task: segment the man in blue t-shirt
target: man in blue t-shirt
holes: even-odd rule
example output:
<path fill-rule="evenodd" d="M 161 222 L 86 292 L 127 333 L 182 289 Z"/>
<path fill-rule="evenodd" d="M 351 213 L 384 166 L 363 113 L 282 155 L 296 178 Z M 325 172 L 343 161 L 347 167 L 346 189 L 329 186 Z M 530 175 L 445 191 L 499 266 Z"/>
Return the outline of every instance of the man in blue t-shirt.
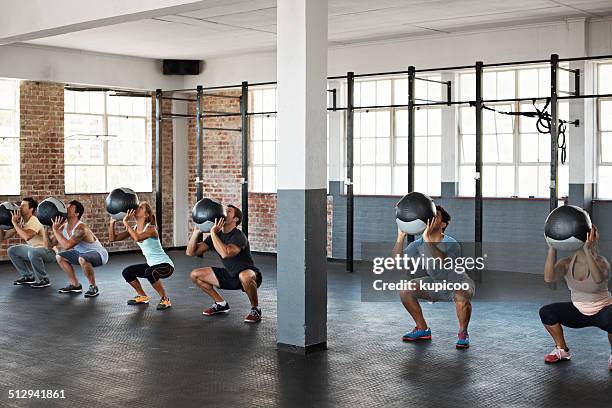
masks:
<path fill-rule="evenodd" d="M 464 273 L 458 273 L 443 267 L 444 263 L 461 256 L 461 246 L 455 239 L 444 233 L 451 219 L 447 211 L 440 205 L 436 205 L 436 216 L 427 222 L 427 226 L 421 237 L 408 245 L 404 252 L 405 241 L 407 234 L 399 230 L 396 243 L 393 249 L 393 258 L 404 253 L 411 258 L 421 258 L 421 271 L 426 272 L 426 276 L 410 280 L 411 288 L 400 292 L 401 301 L 416 323 L 416 327 L 411 331 L 404 334 L 403 341 L 410 341 L 424 339 L 431 340 L 431 331 L 426 322 L 419 304 L 418 299 L 424 299 L 432 302 L 442 300 L 454 301 L 459 322 L 459 328 L 458 339 L 456 343 L 456 348 L 469 348 L 468 326 L 471 314 L 471 299 L 474 294 L 474 282 Z M 431 289 L 434 285 L 445 283 L 462 283 L 470 288 L 467 290 L 437 290 Z"/>

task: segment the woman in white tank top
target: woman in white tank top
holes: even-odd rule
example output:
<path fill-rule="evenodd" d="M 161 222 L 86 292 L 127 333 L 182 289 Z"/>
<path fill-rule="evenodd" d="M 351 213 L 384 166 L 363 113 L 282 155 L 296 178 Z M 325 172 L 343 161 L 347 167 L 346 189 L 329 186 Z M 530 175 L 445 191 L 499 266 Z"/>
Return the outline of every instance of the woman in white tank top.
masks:
<path fill-rule="evenodd" d="M 544 306 L 540 309 L 540 319 L 555 342 L 555 349 L 545 357 L 545 363 L 553 363 L 571 359 L 569 349 L 565 341 L 562 326 L 573 328 L 597 327 L 607 332 L 610 345 L 612 350 L 612 297 L 608 289 L 608 284 L 610 265 L 604 257 L 598 254 L 597 245 L 599 234 L 597 228 L 593 225 L 584 246 L 571 256 L 562 259 L 555 263 L 556 253 L 555 248 L 549 248 L 544 274 L 545 282 L 553 282 L 564 278 L 571 293 L 571 302 L 555 303 Z M 608 368 L 612 371 L 612 351 L 608 363 Z"/>

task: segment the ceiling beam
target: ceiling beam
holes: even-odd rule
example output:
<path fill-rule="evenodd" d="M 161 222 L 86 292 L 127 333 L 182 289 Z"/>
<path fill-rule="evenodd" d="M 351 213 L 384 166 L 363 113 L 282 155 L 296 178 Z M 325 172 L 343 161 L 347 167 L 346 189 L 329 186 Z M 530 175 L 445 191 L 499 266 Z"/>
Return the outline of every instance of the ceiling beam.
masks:
<path fill-rule="evenodd" d="M 0 16 L 0 45 L 16 43 L 111 25 L 203 9 L 223 3 L 223 0 L 103 0 L 55 0 L 51 2 L 47 0 L 3 0 Z"/>

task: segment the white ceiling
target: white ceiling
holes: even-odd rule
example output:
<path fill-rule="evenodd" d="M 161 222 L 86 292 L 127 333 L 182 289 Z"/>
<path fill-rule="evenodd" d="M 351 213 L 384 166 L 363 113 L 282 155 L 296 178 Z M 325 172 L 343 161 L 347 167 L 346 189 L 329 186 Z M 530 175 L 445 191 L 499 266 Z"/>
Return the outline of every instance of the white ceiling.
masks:
<path fill-rule="evenodd" d="M 186 58 L 203 59 L 214 56 L 275 49 L 276 42 L 276 0 L 226 0 L 217 2 L 218 5 L 197 11 L 113 25 L 29 41 L 33 44 L 151 58 Z M 600 17 L 612 15 L 612 0 L 333 0 L 329 0 L 329 44 L 343 44 L 374 40 L 427 35 L 433 33 L 453 33 L 475 29 L 514 25 L 523 23 L 549 21 L 573 17 Z"/>

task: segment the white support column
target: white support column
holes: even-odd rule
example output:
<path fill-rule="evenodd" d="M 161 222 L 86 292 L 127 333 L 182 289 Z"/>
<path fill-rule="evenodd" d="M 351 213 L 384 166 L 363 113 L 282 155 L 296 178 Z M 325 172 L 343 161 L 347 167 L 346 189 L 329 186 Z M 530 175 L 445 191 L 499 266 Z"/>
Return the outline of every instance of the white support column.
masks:
<path fill-rule="evenodd" d="M 173 120 L 173 200 L 174 204 L 173 215 L 173 234 L 175 247 L 186 246 L 188 241 L 189 228 L 188 227 L 189 202 L 188 197 L 188 160 L 185 159 L 188 155 L 188 120 Z M 183 101 L 173 101 L 173 113 L 188 114 L 188 109 L 187 102 Z M 177 95 L 181 97 L 187 97 L 184 95 Z"/>
<path fill-rule="evenodd" d="M 344 163 L 342 153 L 342 118 L 345 111 L 328 111 L 328 135 L 329 139 L 328 148 L 329 180 L 328 188 L 329 187 L 330 194 L 336 195 L 343 192 L 343 175 L 344 171 L 343 167 Z M 340 108 L 341 85 L 340 81 L 335 80 L 328 82 L 328 89 L 335 89 L 336 101 L 336 105 Z M 333 93 L 328 91 L 328 106 L 333 107 Z"/>
<path fill-rule="evenodd" d="M 579 127 L 568 125 L 567 134 L 569 138 L 568 147 L 569 175 L 569 203 L 589 210 L 596 190 L 596 167 L 597 163 L 596 156 L 597 136 L 595 120 L 596 99 L 575 99 L 569 101 L 569 120 L 580 120 Z M 581 94 L 593 94 L 595 90 L 595 64 L 588 61 L 580 61 L 570 63 L 570 69 L 579 69 L 581 78 L 580 82 Z M 573 89 L 573 75 L 570 75 L 570 89 Z"/>
<path fill-rule="evenodd" d="M 326 247 L 326 131 L 327 19 L 327 0 L 284 0 L 277 3 L 277 22 L 278 134 L 277 251 L 277 274 L 278 312 L 277 341 L 279 349 L 302 353 L 325 349 L 327 338 L 326 322 L 327 304 Z"/>
<path fill-rule="evenodd" d="M 458 150 L 458 123 L 459 115 L 457 106 L 443 106 L 441 114 L 441 129 L 442 133 L 441 138 L 442 154 L 441 161 L 441 197 L 453 197 L 458 195 L 458 183 L 459 179 L 458 170 L 459 161 Z M 458 95 L 458 85 L 459 87 L 458 75 L 454 73 L 444 73 L 440 76 L 442 81 L 451 81 L 451 100 L 456 100 Z"/>
<path fill-rule="evenodd" d="M 569 138 L 568 145 L 569 177 L 569 203 L 590 210 L 596 189 L 596 154 L 597 138 L 595 120 L 596 101 L 592 99 L 575 99 L 569 101 L 569 118 L 564 119 L 579 120 L 581 124 L 577 127 L 568 124 L 567 134 Z M 585 18 L 568 20 L 568 39 L 572 57 L 588 56 L 588 26 Z M 580 94 L 595 94 L 596 66 L 592 62 L 586 61 L 571 62 L 569 69 L 580 69 Z M 574 75 L 570 73 L 570 90 L 574 92 Z"/>

